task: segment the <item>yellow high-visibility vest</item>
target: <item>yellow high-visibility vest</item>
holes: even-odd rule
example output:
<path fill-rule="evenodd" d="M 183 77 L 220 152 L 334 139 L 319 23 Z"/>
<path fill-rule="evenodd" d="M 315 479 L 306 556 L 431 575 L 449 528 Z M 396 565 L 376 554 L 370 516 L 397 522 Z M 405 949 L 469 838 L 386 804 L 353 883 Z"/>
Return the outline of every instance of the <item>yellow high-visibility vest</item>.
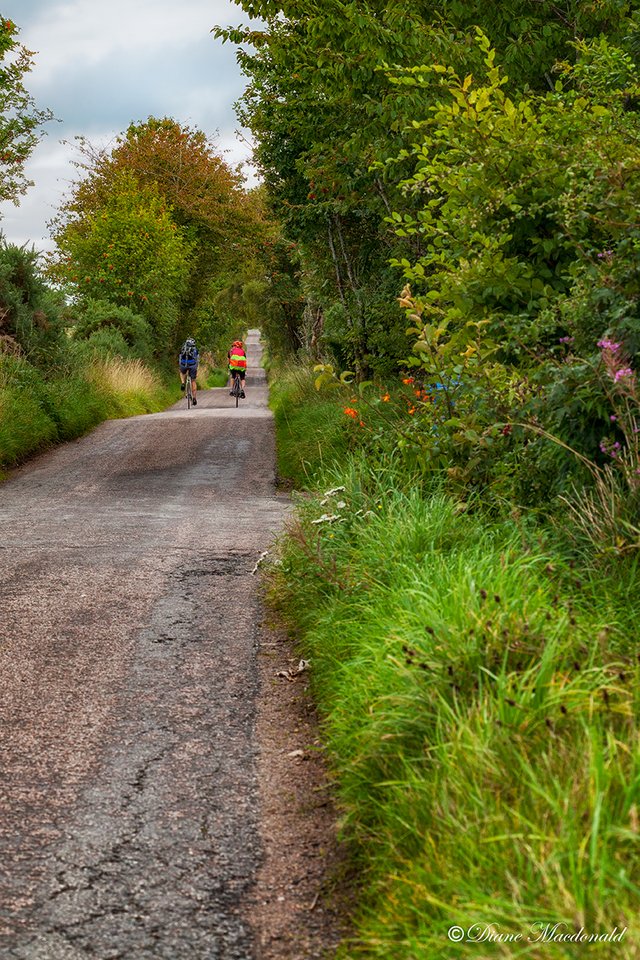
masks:
<path fill-rule="evenodd" d="M 229 359 L 229 365 L 231 369 L 246 370 L 247 364 L 246 354 L 233 351 L 232 352 Z"/>

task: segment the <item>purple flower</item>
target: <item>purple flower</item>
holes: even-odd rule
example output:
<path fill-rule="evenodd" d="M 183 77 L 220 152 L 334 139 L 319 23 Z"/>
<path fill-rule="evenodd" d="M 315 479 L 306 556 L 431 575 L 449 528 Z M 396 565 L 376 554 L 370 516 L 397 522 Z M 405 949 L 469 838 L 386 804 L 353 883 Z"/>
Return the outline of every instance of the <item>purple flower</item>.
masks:
<path fill-rule="evenodd" d="M 600 259 L 610 258 L 613 254 L 613 250 L 607 250 L 597 254 L 597 257 Z"/>
<path fill-rule="evenodd" d="M 611 422 L 617 422 L 617 418 L 618 419 L 616 415 L 612 414 L 609 419 L 610 419 Z"/>
<path fill-rule="evenodd" d="M 597 346 L 601 348 L 602 350 L 614 352 L 621 348 L 621 343 L 616 343 L 609 339 L 605 338 L 597 342 Z"/>
<path fill-rule="evenodd" d="M 559 339 L 559 343 L 564 344 L 568 344 L 573 343 L 575 338 L 570 336 L 566 336 Z"/>
<path fill-rule="evenodd" d="M 614 379 L 614 382 L 618 382 L 624 378 L 633 376 L 633 370 L 628 367 L 615 371 L 613 379 Z"/>

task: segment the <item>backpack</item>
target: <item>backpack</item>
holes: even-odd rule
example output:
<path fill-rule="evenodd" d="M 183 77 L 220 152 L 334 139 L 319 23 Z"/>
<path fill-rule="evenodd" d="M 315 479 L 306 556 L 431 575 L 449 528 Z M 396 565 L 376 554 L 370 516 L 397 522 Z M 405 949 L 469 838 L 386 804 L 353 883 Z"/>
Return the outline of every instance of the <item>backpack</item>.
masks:
<path fill-rule="evenodd" d="M 181 361 L 189 361 L 192 363 L 197 360 L 198 356 L 197 346 L 191 346 L 187 347 L 186 343 L 181 347 L 180 357 Z"/>

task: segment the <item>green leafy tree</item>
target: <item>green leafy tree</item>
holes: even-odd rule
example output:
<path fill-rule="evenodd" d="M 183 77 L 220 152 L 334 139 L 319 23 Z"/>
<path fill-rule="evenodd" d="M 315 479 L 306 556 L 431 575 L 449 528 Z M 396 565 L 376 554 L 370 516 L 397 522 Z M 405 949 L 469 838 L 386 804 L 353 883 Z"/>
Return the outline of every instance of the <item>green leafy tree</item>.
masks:
<path fill-rule="evenodd" d="M 42 125 L 53 118 L 49 110 L 36 109 L 32 98 L 24 87 L 24 78 L 33 65 L 31 52 L 18 42 L 18 28 L 12 20 L 0 16 L 0 201 L 10 200 L 17 204 L 32 182 L 27 179 L 24 172 L 24 166 L 39 139 Z"/>
<path fill-rule="evenodd" d="M 80 214 L 68 219 L 58 230 L 56 237 L 59 254 L 57 269 L 59 277 L 71 283 L 81 298 L 108 300 L 114 304 L 129 307 L 148 321 L 156 337 L 156 349 L 160 354 L 172 346 L 178 321 L 180 301 L 187 288 L 190 272 L 191 245 L 174 222 L 165 200 L 154 187 L 141 185 L 132 172 L 120 171 L 109 182 L 109 191 L 102 195 L 102 205 L 88 215 Z"/>
<path fill-rule="evenodd" d="M 76 163 L 83 174 L 53 224 L 61 255 L 68 256 L 64 238 L 69 231 L 83 237 L 89 225 L 97 243 L 97 224 L 108 210 L 109 219 L 115 215 L 114 198 L 122 194 L 124 184 L 128 184 L 126 192 L 152 198 L 153 218 L 161 206 L 168 236 L 174 227 L 174 247 L 179 234 L 188 266 L 186 278 L 181 267 L 179 280 L 160 256 L 152 284 L 146 281 L 151 278 L 151 262 L 156 255 L 157 233 L 139 224 L 131 241 L 106 248 L 109 265 L 115 267 L 112 250 L 126 251 L 131 267 L 138 257 L 146 263 L 138 285 L 132 282 L 129 268 L 106 274 L 98 268 L 87 270 L 91 257 L 102 252 L 96 247 L 88 261 L 78 261 L 72 255 L 68 274 L 82 287 L 84 273 L 90 276 L 86 290 L 94 296 L 118 298 L 113 302 L 121 302 L 120 289 L 114 290 L 112 281 L 117 281 L 135 296 L 148 298 L 135 308 L 147 313 L 154 289 L 157 293 L 153 307 L 156 312 L 167 299 L 167 285 L 176 281 L 170 297 L 180 322 L 173 325 L 176 340 L 187 331 L 198 334 L 198 325 L 209 312 L 212 298 L 224 283 L 231 280 L 258 256 L 266 225 L 263 206 L 253 192 L 244 190 L 241 176 L 229 167 L 202 132 L 185 127 L 168 118 L 150 118 L 144 123 L 132 124 L 110 151 L 94 149 L 88 140 L 80 141 L 81 159 Z M 94 283 L 102 284 L 102 293 L 93 289 Z"/>
<path fill-rule="evenodd" d="M 574 43 L 605 33 L 617 39 L 627 38 L 630 49 L 637 32 L 630 3 L 607 0 L 597 4 L 511 1 L 501 4 L 447 0 L 443 3 L 400 3 L 381 0 L 372 2 L 241 0 L 238 5 L 252 18 L 261 18 L 259 28 L 218 29 L 218 35 L 239 45 L 238 59 L 250 82 L 239 106 L 240 119 L 254 131 L 257 159 L 276 215 L 281 219 L 287 237 L 296 242 L 300 281 L 308 306 L 334 319 L 324 343 L 341 344 L 348 361 L 366 376 L 370 369 L 392 369 L 401 352 L 401 321 L 394 305 L 394 275 L 387 269 L 389 258 L 419 254 L 419 236 L 395 236 L 383 223 L 392 210 L 419 209 L 418 192 L 399 198 L 397 187 L 408 171 L 403 159 L 390 168 L 384 162 L 412 145 L 416 128 L 440 94 L 437 85 L 390 85 L 386 68 L 445 62 L 463 76 L 482 68 L 482 55 L 472 40 L 474 24 L 481 26 L 508 67 L 510 89 L 538 91 L 554 88 L 554 64 L 560 59 L 574 59 Z"/>

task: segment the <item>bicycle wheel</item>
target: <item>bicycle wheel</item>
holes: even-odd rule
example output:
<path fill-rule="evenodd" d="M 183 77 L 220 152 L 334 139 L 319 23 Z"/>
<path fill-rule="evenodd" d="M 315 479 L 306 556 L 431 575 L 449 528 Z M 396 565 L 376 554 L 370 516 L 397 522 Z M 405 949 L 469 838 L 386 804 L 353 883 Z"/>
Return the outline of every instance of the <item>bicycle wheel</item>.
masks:
<path fill-rule="evenodd" d="M 237 409 L 241 390 L 240 378 L 238 374 L 234 374 L 232 387 L 231 394 L 235 399 L 235 405 Z"/>
<path fill-rule="evenodd" d="M 192 402 L 192 392 L 191 377 L 187 374 L 186 382 L 186 386 L 185 390 L 187 402 L 187 408 L 190 409 Z"/>

